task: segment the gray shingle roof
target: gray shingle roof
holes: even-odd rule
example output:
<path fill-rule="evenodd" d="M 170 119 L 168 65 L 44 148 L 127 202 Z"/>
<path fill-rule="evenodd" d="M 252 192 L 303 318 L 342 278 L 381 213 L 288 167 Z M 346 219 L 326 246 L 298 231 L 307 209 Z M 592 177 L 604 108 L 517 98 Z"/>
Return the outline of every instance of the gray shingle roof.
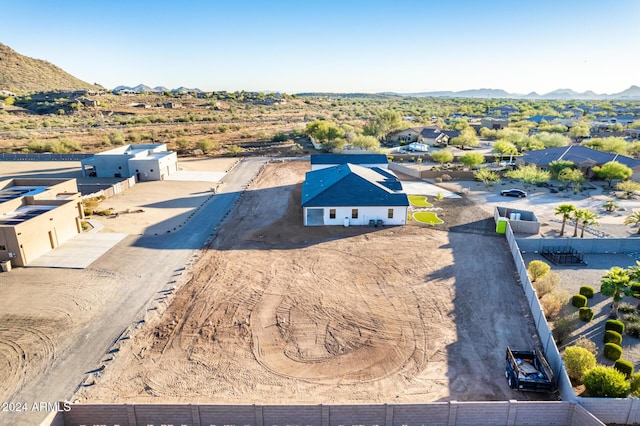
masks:
<path fill-rule="evenodd" d="M 576 165 L 586 162 L 593 162 L 597 165 L 602 165 L 611 161 L 616 161 L 631 168 L 640 167 L 640 161 L 623 155 L 595 150 L 590 148 L 578 145 L 572 145 L 563 147 L 550 148 L 542 150 L 536 150 L 525 152 L 522 159 L 526 164 L 534 164 L 540 166 L 546 166 L 551 162 L 557 160 L 573 161 Z"/>
<path fill-rule="evenodd" d="M 311 164 L 321 165 L 320 164 L 326 165 L 329 164 L 344 164 L 348 163 L 355 164 L 386 164 L 388 160 L 385 154 L 311 154 Z"/>
<path fill-rule="evenodd" d="M 391 172 L 377 168 L 368 168 L 348 163 L 307 173 L 302 188 L 302 197 L 301 206 L 306 207 L 336 207 L 353 206 L 357 207 L 378 206 L 409 206 L 407 195 L 402 190 L 401 182 Z"/>

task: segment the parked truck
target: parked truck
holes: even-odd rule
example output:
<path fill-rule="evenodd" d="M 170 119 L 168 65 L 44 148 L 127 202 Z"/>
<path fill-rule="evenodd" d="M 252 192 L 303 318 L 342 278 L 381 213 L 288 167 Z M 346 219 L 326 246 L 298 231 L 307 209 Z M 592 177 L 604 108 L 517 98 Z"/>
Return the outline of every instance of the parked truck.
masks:
<path fill-rule="evenodd" d="M 512 350 L 507 346 L 506 353 L 506 365 L 505 376 L 510 387 L 520 391 L 551 392 L 555 390 L 554 375 L 546 359 L 543 354 L 539 349 L 527 350 Z"/>

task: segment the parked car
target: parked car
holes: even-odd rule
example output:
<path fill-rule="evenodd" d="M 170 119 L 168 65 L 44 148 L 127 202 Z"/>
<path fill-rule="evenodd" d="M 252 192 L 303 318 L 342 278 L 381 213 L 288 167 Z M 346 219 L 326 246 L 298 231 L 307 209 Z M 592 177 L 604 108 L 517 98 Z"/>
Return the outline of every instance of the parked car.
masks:
<path fill-rule="evenodd" d="M 516 197 L 520 198 L 527 197 L 527 192 L 524 191 L 519 189 L 506 189 L 508 190 L 503 190 L 499 193 L 503 196 L 507 196 Z"/>

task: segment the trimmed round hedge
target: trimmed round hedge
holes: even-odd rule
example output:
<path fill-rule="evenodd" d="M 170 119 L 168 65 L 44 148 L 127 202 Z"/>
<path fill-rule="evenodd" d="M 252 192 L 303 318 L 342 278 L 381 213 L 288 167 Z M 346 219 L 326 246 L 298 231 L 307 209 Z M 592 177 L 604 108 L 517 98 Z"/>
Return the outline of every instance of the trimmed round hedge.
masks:
<path fill-rule="evenodd" d="M 604 343 L 613 343 L 617 345 L 620 345 L 622 341 L 622 335 L 619 333 L 615 331 L 611 330 L 606 330 L 604 336 Z"/>
<path fill-rule="evenodd" d="M 572 297 L 572 305 L 579 308 L 584 307 L 587 305 L 587 299 L 584 295 L 578 294 L 577 294 Z"/>
<path fill-rule="evenodd" d="M 622 353 L 622 349 L 618 344 L 612 343 L 606 343 L 604 347 L 604 356 L 608 359 L 615 361 L 621 358 Z"/>
<path fill-rule="evenodd" d="M 628 380 L 633 374 L 634 372 L 634 364 L 626 360 L 621 359 L 617 359 L 615 363 L 614 368 L 624 374 Z"/>
<path fill-rule="evenodd" d="M 590 308 L 586 307 L 580 307 L 579 310 L 579 319 L 585 322 L 589 322 L 593 319 L 594 315 L 594 311 Z"/>
<path fill-rule="evenodd" d="M 605 324 L 605 330 L 612 330 L 622 334 L 624 331 L 625 326 L 623 322 L 619 320 L 607 320 Z"/>
<path fill-rule="evenodd" d="M 582 286 L 579 291 L 579 295 L 580 294 L 584 296 L 588 299 L 589 299 L 593 298 L 594 294 L 594 288 L 590 286 Z"/>

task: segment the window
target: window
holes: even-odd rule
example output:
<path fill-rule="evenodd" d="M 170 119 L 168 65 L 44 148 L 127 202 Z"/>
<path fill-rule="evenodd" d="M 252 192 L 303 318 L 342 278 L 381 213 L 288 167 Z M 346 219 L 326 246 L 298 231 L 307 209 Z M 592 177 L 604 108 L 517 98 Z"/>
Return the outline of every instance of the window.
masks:
<path fill-rule="evenodd" d="M 336 209 L 330 209 L 329 215 L 330 219 L 335 219 L 336 217 Z"/>
<path fill-rule="evenodd" d="M 358 209 L 352 209 L 352 219 L 357 219 L 358 217 Z"/>
<path fill-rule="evenodd" d="M 388 216 L 386 216 L 390 219 L 392 219 L 394 214 L 394 210 L 393 208 L 389 208 L 388 211 Z"/>

